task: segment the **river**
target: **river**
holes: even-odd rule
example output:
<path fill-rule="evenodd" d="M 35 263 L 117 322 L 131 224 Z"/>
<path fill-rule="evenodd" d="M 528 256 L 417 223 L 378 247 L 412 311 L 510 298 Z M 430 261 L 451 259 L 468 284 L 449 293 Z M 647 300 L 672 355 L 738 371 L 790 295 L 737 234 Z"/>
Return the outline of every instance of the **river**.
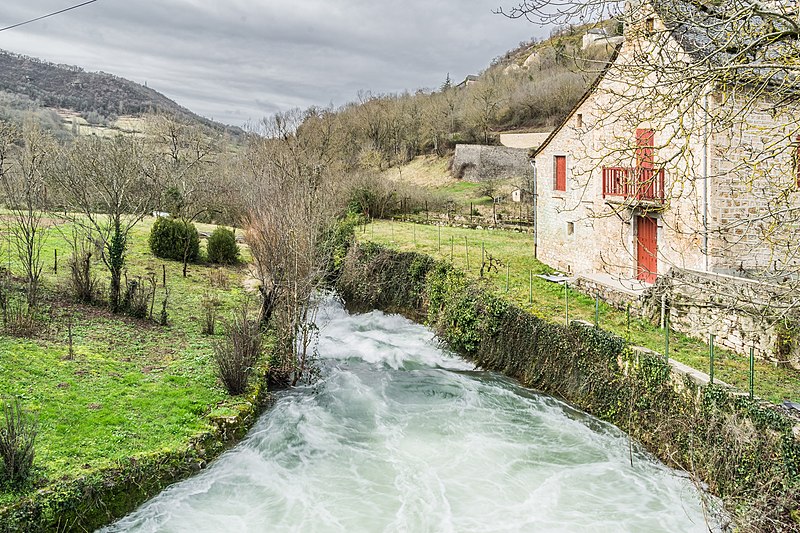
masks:
<path fill-rule="evenodd" d="M 245 440 L 197 476 L 172 486 L 103 532 L 409 532 L 514 532 L 519 531 L 708 532 L 699 493 L 689 480 L 656 461 L 637 446 L 630 447 L 626 434 L 553 398 L 525 389 L 499 374 L 480 371 L 439 347 L 430 330 L 400 317 L 376 312 L 352 316 L 333 302 L 321 308 L 319 352 L 323 378 L 315 385 L 282 393 Z"/>

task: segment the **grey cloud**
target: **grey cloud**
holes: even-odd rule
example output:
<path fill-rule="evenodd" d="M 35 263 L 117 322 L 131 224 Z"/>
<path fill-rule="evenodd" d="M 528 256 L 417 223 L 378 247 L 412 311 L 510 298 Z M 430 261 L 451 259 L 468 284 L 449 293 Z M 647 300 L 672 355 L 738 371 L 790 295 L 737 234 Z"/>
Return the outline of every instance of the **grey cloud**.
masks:
<path fill-rule="evenodd" d="M 521 21 L 512 21 L 491 13 L 500 0 L 411 0 L 399 3 L 382 0 L 297 0 L 290 2 L 262 0 L 99 0 L 95 4 L 46 20 L 0 34 L 0 48 L 60 63 L 76 64 L 88 70 L 101 70 L 146 83 L 199 114 L 237 125 L 289 107 L 340 105 L 355 98 L 360 89 L 381 93 L 439 86 L 448 71 L 455 80 L 484 68 L 491 59 L 543 30 Z M 14 6 L 0 5 L 0 26 L 66 7 L 72 0 L 44 0 L 23 3 L 12 0 Z"/>

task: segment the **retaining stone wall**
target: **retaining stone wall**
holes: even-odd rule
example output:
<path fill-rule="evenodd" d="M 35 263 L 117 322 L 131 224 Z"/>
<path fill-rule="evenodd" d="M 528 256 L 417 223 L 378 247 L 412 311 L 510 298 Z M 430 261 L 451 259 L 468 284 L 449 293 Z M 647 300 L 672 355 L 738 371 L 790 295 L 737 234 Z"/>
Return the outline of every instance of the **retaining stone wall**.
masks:
<path fill-rule="evenodd" d="M 479 182 L 499 179 L 520 178 L 530 170 L 527 150 L 514 148 L 479 145 L 456 145 L 452 168 L 454 174 L 469 182 Z"/>
<path fill-rule="evenodd" d="M 749 354 L 750 347 L 755 347 L 757 357 L 800 369 L 800 346 L 795 338 L 788 353 L 780 353 L 778 346 L 779 328 L 775 326 L 777 317 L 796 315 L 798 294 L 783 287 L 737 277 L 673 268 L 663 281 L 663 288 L 666 292 L 670 307 L 670 321 L 674 329 L 695 338 L 707 340 L 710 333 L 716 335 L 715 343 L 741 354 Z M 788 320 L 797 324 L 798 316 Z"/>

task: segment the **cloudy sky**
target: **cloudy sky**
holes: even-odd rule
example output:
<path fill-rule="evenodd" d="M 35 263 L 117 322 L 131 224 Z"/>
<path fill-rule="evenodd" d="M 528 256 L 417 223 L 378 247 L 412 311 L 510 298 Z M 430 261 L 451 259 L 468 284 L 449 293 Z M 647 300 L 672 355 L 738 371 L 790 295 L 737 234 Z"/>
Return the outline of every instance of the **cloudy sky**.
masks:
<path fill-rule="evenodd" d="M 499 5 L 510 6 L 513 0 L 100 0 L 90 5 L 48 19 L 0 33 L 0 48 L 58 63 L 73 64 L 90 71 L 101 70 L 147 84 L 201 115 L 238 126 L 277 111 L 297 107 L 339 105 L 356 99 L 359 89 L 382 93 L 440 86 L 448 72 L 455 82 L 486 67 L 492 59 L 531 37 L 543 35 L 547 31 L 523 21 L 514 21 L 492 13 Z M 0 28 L 77 4 L 81 0 L 0 0 Z"/>

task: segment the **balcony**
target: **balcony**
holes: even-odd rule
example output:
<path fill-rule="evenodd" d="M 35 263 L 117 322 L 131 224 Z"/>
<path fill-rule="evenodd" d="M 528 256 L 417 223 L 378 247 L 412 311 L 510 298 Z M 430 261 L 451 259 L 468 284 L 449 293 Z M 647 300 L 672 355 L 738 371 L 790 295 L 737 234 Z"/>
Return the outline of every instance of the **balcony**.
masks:
<path fill-rule="evenodd" d="M 620 197 L 626 200 L 634 200 L 638 202 L 647 202 L 659 204 L 664 203 L 665 175 L 663 168 L 659 170 L 647 168 L 625 167 L 603 167 L 602 171 L 603 181 L 603 198 L 612 197 Z"/>

